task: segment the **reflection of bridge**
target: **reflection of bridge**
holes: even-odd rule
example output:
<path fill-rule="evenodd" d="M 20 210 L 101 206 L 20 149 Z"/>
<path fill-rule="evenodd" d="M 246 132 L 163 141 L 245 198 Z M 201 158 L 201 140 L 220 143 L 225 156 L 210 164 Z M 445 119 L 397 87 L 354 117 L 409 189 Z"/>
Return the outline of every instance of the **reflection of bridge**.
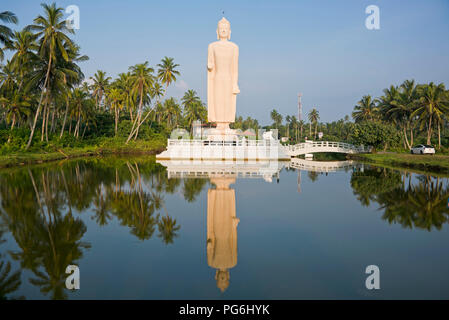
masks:
<path fill-rule="evenodd" d="M 354 162 L 352 160 L 344 161 L 328 161 L 330 162 L 322 161 L 318 161 L 306 160 L 298 158 L 292 158 L 290 163 L 288 163 L 287 167 L 305 171 L 322 172 L 334 172 L 336 171 L 350 168 L 354 166 Z"/>
<path fill-rule="evenodd" d="M 284 146 L 283 149 L 286 154 L 292 157 L 300 155 L 316 153 L 343 153 L 347 154 L 364 153 L 370 152 L 370 148 L 362 146 L 355 146 L 351 144 L 340 142 L 316 141 L 310 142 L 300 143 L 300 144 Z"/>

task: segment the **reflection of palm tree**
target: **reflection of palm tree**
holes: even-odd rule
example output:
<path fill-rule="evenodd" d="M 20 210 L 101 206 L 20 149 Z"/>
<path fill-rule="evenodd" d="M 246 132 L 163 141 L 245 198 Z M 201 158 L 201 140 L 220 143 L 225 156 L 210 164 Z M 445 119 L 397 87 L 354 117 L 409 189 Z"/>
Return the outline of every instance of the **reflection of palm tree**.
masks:
<path fill-rule="evenodd" d="M 7 300 L 7 295 L 12 293 L 20 287 L 21 283 L 20 276 L 21 278 L 21 272 L 17 271 L 10 275 L 11 270 L 11 266 L 10 262 L 5 263 L 4 261 L 0 261 L 0 300 Z"/>
<path fill-rule="evenodd" d="M 94 211 L 96 215 L 91 219 L 95 219 L 96 222 L 101 226 L 107 225 L 108 221 L 112 218 L 111 217 L 108 211 L 109 209 L 109 203 L 103 193 L 103 189 L 101 185 L 96 188 L 96 192 L 95 197 L 93 201 L 95 207 Z"/>
<path fill-rule="evenodd" d="M 311 182 L 313 182 L 317 181 L 318 177 L 318 173 L 314 171 L 308 171 L 308 178 L 309 178 Z"/>
<path fill-rule="evenodd" d="M 390 223 L 398 223 L 407 228 L 419 228 L 431 231 L 433 227 L 440 230 L 443 224 L 449 221 L 449 209 L 447 206 L 447 200 L 449 197 L 449 188 L 444 188 L 442 183 L 438 178 L 434 179 L 429 176 L 422 176 L 418 177 L 418 183 L 413 186 L 410 175 L 408 186 L 405 185 L 405 180 L 402 184 L 399 172 L 391 170 L 368 169 L 363 173 L 356 172 L 352 174 L 351 183 L 354 193 L 364 205 L 369 205 L 369 201 L 374 201 L 380 204 L 379 210 L 384 210 L 383 219 Z"/>
<path fill-rule="evenodd" d="M 444 190 L 442 182 L 435 181 L 431 181 L 428 176 L 424 183 L 421 183 L 417 186 L 412 186 L 409 196 L 411 211 L 415 213 L 415 226 L 431 231 L 432 226 L 440 230 L 442 226 L 442 224 L 448 221 L 448 217 L 443 214 L 449 215 L 449 209 L 446 205 L 449 194 L 449 190 Z"/>
<path fill-rule="evenodd" d="M 161 218 L 158 224 L 159 235 L 158 236 L 162 239 L 165 244 L 168 244 L 173 243 L 173 239 L 178 236 L 176 232 L 180 229 L 180 228 L 181 227 L 176 225 L 176 219 L 167 216 Z"/>
<path fill-rule="evenodd" d="M 38 277 L 30 279 L 31 284 L 41 287 L 40 291 L 45 294 L 52 292 L 52 299 L 66 299 L 67 295 L 64 293 L 66 276 L 65 271 L 67 266 L 82 258 L 83 254 L 82 249 L 86 249 L 90 248 L 90 244 L 80 241 L 87 229 L 83 222 L 79 219 L 73 217 L 72 214 L 66 214 L 63 218 L 59 217 L 50 225 L 51 233 L 47 233 L 47 227 L 42 224 L 37 228 L 40 246 L 39 250 L 41 257 L 41 262 L 45 272 L 38 270 L 33 270 L 33 273 Z"/>
<path fill-rule="evenodd" d="M 189 202 L 194 202 L 197 196 L 202 190 L 207 183 L 207 180 L 198 178 L 198 179 L 194 178 L 184 179 L 183 194 L 185 199 Z"/>
<path fill-rule="evenodd" d="M 378 195 L 377 198 L 378 201 L 381 206 L 378 210 L 385 210 L 382 218 L 390 223 L 400 223 L 403 227 L 412 229 L 413 225 L 413 216 L 409 209 L 409 197 L 408 193 L 403 188 L 399 187 L 395 189 L 388 192 L 384 192 Z"/>
<path fill-rule="evenodd" d="M 372 169 L 368 168 L 363 172 L 353 172 L 351 179 L 351 185 L 354 193 L 363 206 L 369 206 L 371 201 L 376 201 L 376 196 L 382 193 L 395 189 L 401 182 L 400 173 L 389 170 L 376 168 Z"/>
<path fill-rule="evenodd" d="M 6 300 L 8 295 L 16 291 L 20 287 L 21 283 L 21 271 L 17 271 L 11 274 L 11 266 L 10 262 L 0 261 L 0 300 Z M 6 241 L 2 239 L 3 231 L 0 229 L 0 244 Z M 2 256 L 0 252 L 0 259 Z"/>
<path fill-rule="evenodd" d="M 168 179 L 164 167 L 153 162 L 137 163 L 127 168 L 123 160 L 107 160 L 96 159 L 92 160 L 66 161 L 55 170 L 54 165 L 34 167 L 29 169 L 19 170 L 13 174 L 0 174 L 0 218 L 14 238 L 18 248 L 9 253 L 11 259 L 17 261 L 22 269 L 28 269 L 32 275 L 30 280 L 31 284 L 38 286 L 42 293 L 56 299 L 68 298 L 65 289 L 65 268 L 70 264 L 76 264 L 83 256 L 84 251 L 91 246 L 81 240 L 87 229 L 81 219 L 76 218 L 76 212 L 82 213 L 95 211 L 89 216 L 100 225 L 107 224 L 112 217 L 116 217 L 122 225 L 129 227 L 132 234 L 143 240 L 151 238 L 157 227 L 159 236 L 165 244 L 172 243 L 178 235 L 180 228 L 176 220 L 165 214 L 163 219 L 158 212 L 165 209 L 163 194 L 176 192 L 182 181 L 181 179 Z M 0 289 L 1 294 L 11 290 L 14 279 L 18 278 L 5 261 L 0 269 L 0 276 L 8 285 Z M 192 201 L 207 182 L 207 179 L 184 183 L 183 190 Z"/>
<path fill-rule="evenodd" d="M 138 194 L 138 191 L 133 191 L 129 192 L 121 192 L 111 202 L 111 208 L 112 212 L 121 222 L 121 224 L 131 228 L 131 233 L 137 236 L 141 240 L 145 240 L 150 239 L 154 232 L 158 219 L 158 215 L 154 216 L 154 208 L 152 205 L 152 200 L 150 195 L 146 193 Z"/>
<path fill-rule="evenodd" d="M 82 249 L 90 248 L 89 244 L 80 241 L 87 229 L 83 222 L 79 219 L 74 218 L 71 212 L 64 215 L 60 211 L 65 205 L 66 201 L 62 191 L 67 189 L 63 185 L 59 170 L 52 171 L 40 168 L 41 174 L 35 177 L 30 169 L 28 169 L 29 179 L 21 179 L 21 184 L 6 184 L 15 191 L 16 197 L 7 198 L 19 204 L 13 208 L 9 206 L 3 207 L 2 213 L 21 251 L 11 253 L 12 258 L 21 261 L 22 268 L 26 268 L 33 272 L 36 277 L 29 280 L 31 284 L 39 286 L 42 293 L 47 294 L 51 292 L 54 299 L 62 299 L 67 297 L 64 291 L 67 265 L 72 264 L 82 258 L 83 253 Z M 2 198 L 5 194 L 3 188 Z"/>

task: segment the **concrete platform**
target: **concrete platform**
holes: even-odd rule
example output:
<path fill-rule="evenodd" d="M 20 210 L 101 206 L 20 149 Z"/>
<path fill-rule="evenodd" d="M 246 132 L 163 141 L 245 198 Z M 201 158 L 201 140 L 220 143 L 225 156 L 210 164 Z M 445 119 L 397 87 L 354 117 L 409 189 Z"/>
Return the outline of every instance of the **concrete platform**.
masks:
<path fill-rule="evenodd" d="M 290 160 L 291 157 L 285 153 L 284 149 L 278 140 L 271 139 L 257 140 L 231 140 L 226 139 L 220 140 L 207 140 L 181 139 L 177 140 L 173 139 L 168 139 L 167 146 L 167 150 L 157 155 L 156 158 L 162 160 L 178 159 L 195 160 Z"/>

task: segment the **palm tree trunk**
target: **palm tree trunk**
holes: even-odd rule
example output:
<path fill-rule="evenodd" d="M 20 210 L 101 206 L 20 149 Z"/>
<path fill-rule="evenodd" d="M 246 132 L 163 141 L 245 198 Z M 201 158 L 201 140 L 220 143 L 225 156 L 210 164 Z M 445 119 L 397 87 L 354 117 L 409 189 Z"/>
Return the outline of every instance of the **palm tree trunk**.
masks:
<path fill-rule="evenodd" d="M 47 107 L 47 111 L 45 125 L 45 132 L 46 142 L 48 142 L 48 127 L 49 117 L 51 105 L 51 103 L 49 102 Z"/>
<path fill-rule="evenodd" d="M 45 101 L 44 106 L 42 121 L 41 136 L 41 140 L 42 142 L 44 138 L 45 128 L 45 123 L 47 108 L 47 101 Z"/>
<path fill-rule="evenodd" d="M 16 115 L 14 112 L 13 117 L 11 128 L 11 132 L 13 130 L 16 122 Z"/>
<path fill-rule="evenodd" d="M 64 130 L 67 118 L 68 110 L 69 105 L 68 98 L 66 98 L 66 108 L 63 122 L 60 135 L 60 137 L 61 139 L 64 131 Z"/>
<path fill-rule="evenodd" d="M 52 55 L 50 53 L 49 63 L 48 65 L 46 77 L 44 82 L 43 89 L 41 93 L 40 99 L 34 120 L 30 135 L 29 140 L 25 149 L 25 150 L 29 149 L 30 146 L 33 138 L 36 125 L 38 117 L 40 112 L 42 100 L 43 99 L 44 89 L 46 88 L 49 76 L 52 59 Z"/>
<path fill-rule="evenodd" d="M 404 147 L 409 149 L 410 151 L 411 147 L 408 140 L 407 135 L 406 127 L 404 124 L 403 128 L 404 142 L 405 140 Z"/>
<path fill-rule="evenodd" d="M 118 109 L 116 105 L 115 112 L 115 136 L 117 136 L 118 126 Z"/>
<path fill-rule="evenodd" d="M 83 131 L 81 138 L 84 139 L 84 136 L 87 129 L 88 125 L 85 125 Z"/>
<path fill-rule="evenodd" d="M 52 112 L 52 118 L 51 122 L 50 133 L 53 133 L 54 132 L 55 116 L 56 111 L 56 107 L 55 107 Z"/>
<path fill-rule="evenodd" d="M 441 149 L 441 135 L 440 126 L 440 122 L 438 122 L 438 149 Z"/>
<path fill-rule="evenodd" d="M 142 94 L 140 97 L 139 106 L 136 117 L 135 122 L 134 120 L 133 125 L 131 131 L 125 144 L 127 144 L 132 138 L 134 134 L 135 127 L 136 125 L 139 121 L 140 112 L 142 104 Z"/>
<path fill-rule="evenodd" d="M 140 95 L 140 99 L 139 118 L 137 125 L 136 132 L 134 139 L 135 140 L 137 139 L 139 131 L 140 124 L 141 124 L 140 122 L 142 115 L 143 96 L 143 95 L 143 87 L 142 85 Z"/>
<path fill-rule="evenodd" d="M 81 116 L 80 112 L 78 112 L 78 118 L 76 126 L 74 132 L 74 137 L 78 137 L 79 128 L 80 124 L 80 120 Z"/>
<path fill-rule="evenodd" d="M 81 109 L 79 112 L 77 127 L 77 131 L 76 136 L 78 139 L 79 135 L 80 128 L 81 122 Z"/>
<path fill-rule="evenodd" d="M 428 125 L 427 140 L 427 144 L 430 145 L 431 143 L 432 126 L 432 115 L 430 115 Z"/>
<path fill-rule="evenodd" d="M 11 133 L 13 130 L 15 125 L 16 119 L 16 115 L 14 112 L 13 117 L 11 128 Z M 9 143 L 11 139 L 11 136 L 12 132 L 9 136 L 8 141 L 7 139 L 7 143 Z"/>

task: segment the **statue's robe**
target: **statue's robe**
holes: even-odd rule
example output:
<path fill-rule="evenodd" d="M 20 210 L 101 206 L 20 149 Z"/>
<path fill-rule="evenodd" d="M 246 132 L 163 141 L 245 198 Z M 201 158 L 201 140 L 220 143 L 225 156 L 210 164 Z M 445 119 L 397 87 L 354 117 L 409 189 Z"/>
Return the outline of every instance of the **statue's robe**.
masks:
<path fill-rule="evenodd" d="M 236 94 L 233 93 L 234 88 L 238 88 L 238 60 L 239 50 L 237 45 L 229 41 L 217 41 L 210 44 L 208 48 L 208 95 L 207 99 L 208 105 L 208 122 L 218 122 L 231 123 L 235 122 L 236 108 Z"/>
<path fill-rule="evenodd" d="M 234 267 L 237 263 L 237 227 L 239 220 L 236 216 L 235 201 L 235 191 L 227 187 L 230 183 L 234 183 L 236 179 L 222 178 L 211 179 L 211 182 L 217 185 L 217 189 L 208 189 L 207 219 L 207 252 L 208 264 L 210 267 L 222 270 Z"/>

